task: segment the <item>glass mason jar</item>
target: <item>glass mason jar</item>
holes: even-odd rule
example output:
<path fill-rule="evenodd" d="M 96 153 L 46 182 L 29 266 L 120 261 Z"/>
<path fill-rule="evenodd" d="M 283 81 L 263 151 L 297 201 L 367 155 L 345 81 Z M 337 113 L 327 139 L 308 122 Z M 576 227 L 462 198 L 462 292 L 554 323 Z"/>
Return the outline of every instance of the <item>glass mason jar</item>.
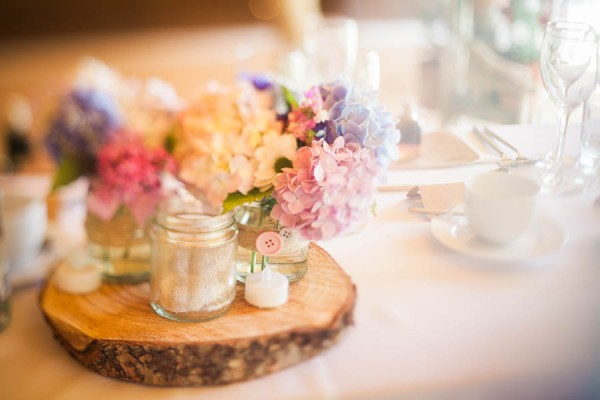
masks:
<path fill-rule="evenodd" d="M 5 236 L 5 229 L 4 225 L 5 217 L 3 214 L 3 196 L 0 190 L 0 332 L 7 328 L 11 319 L 11 309 L 10 304 L 11 290 L 11 286 L 8 279 L 9 265 L 6 249 Z"/>
<path fill-rule="evenodd" d="M 225 313 L 234 300 L 236 283 L 235 262 L 238 243 L 237 238 L 237 231 L 232 212 L 214 216 L 187 209 L 176 212 L 160 210 L 150 231 L 152 242 L 150 293 L 151 306 L 161 316 L 178 321 L 197 322 L 215 318 Z"/>
<path fill-rule="evenodd" d="M 290 282 L 298 281 L 304 276 L 307 270 L 307 261 L 309 241 L 302 239 L 297 231 L 289 228 L 283 228 L 278 225 L 277 221 L 270 217 L 259 202 L 251 202 L 238 207 L 235 212 L 235 218 L 239 231 L 239 239 L 238 254 L 236 263 L 237 279 L 241 282 L 245 282 L 246 276 L 259 270 L 261 261 L 255 245 L 257 236 L 264 231 L 278 231 L 284 239 L 284 248 L 278 255 L 269 257 L 268 263 L 271 270 L 284 274 Z M 256 260 L 256 271 L 251 271 L 252 259 Z"/>
<path fill-rule="evenodd" d="M 150 242 L 144 227 L 140 227 L 127 207 L 122 206 L 111 220 L 103 220 L 88 211 L 85 222 L 85 228 L 88 238 L 88 252 L 90 256 L 102 262 L 104 268 L 103 273 L 104 280 L 111 283 L 127 284 L 147 281 L 149 277 Z"/>

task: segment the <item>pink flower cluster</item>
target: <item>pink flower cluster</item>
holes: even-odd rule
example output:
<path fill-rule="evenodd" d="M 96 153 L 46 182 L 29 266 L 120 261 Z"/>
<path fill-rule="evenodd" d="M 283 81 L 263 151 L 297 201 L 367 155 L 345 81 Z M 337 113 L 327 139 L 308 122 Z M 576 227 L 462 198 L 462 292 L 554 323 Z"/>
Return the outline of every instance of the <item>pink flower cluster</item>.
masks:
<path fill-rule="evenodd" d="M 379 167 L 373 150 L 361 147 L 358 143 L 345 143 L 344 137 L 338 137 L 331 146 L 323 140 L 315 141 L 309 146 L 300 148 L 292 168 L 286 168 L 276 179 L 274 195 L 277 202 L 272 211 L 271 216 L 279 221 L 282 226 L 297 228 L 306 239 L 313 240 L 328 239 L 355 227 L 364 220 L 370 209 L 374 192 L 374 179 L 379 173 Z"/>
<path fill-rule="evenodd" d="M 288 114 L 288 121 L 287 132 L 292 134 L 298 139 L 304 142 L 306 142 L 308 138 L 308 133 L 316 126 L 316 122 L 314 120 L 314 115 L 310 111 L 310 109 L 300 108 L 296 108 Z"/>
<path fill-rule="evenodd" d="M 305 142 L 309 139 L 309 134 L 314 129 L 317 123 L 314 119 L 318 119 L 320 113 L 323 108 L 323 101 L 318 87 L 314 86 L 305 93 L 305 97 L 298 108 L 297 107 L 288 113 L 288 125 L 286 131 L 293 134 L 298 139 Z"/>
<path fill-rule="evenodd" d="M 121 132 L 117 135 L 119 139 L 108 143 L 99 150 L 96 170 L 97 175 L 92 184 L 88 203 L 89 209 L 101 218 L 108 220 L 113 216 L 121 205 L 128 206 L 139 225 L 143 226 L 147 219 L 153 212 L 161 197 L 161 176 L 162 172 L 176 173 L 176 163 L 163 148 L 147 148 L 140 139 L 127 132 Z"/>

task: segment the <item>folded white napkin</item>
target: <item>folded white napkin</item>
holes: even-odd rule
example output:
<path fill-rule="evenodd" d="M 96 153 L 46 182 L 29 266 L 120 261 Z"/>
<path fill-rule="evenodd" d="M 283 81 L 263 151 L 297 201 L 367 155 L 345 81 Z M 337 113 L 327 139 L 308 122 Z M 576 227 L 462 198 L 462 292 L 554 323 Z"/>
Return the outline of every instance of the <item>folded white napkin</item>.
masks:
<path fill-rule="evenodd" d="M 464 184 L 461 182 L 453 183 L 429 185 L 423 185 L 419 186 L 419 190 L 424 209 L 425 208 L 435 210 L 447 210 L 456 206 L 464 201 Z M 427 215 L 429 219 L 433 218 L 433 215 Z"/>
<path fill-rule="evenodd" d="M 451 132 L 443 131 L 438 131 L 423 135 L 421 143 L 419 147 L 417 156 L 413 159 L 404 161 L 400 160 L 393 164 L 392 168 L 404 168 L 408 169 L 419 168 L 440 168 L 467 164 L 479 160 L 480 155 L 476 152 L 463 141 Z"/>

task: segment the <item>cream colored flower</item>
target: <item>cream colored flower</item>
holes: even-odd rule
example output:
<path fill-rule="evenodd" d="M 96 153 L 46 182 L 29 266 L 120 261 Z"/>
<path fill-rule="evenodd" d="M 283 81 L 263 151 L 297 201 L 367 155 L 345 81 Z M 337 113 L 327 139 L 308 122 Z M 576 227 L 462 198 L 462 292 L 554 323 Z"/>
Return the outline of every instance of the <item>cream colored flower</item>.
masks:
<path fill-rule="evenodd" d="M 254 186 L 259 188 L 262 191 L 268 190 L 273 184 L 275 176 L 284 167 L 292 167 L 292 163 L 295 157 L 296 149 L 296 139 L 294 135 L 290 134 L 286 134 L 280 135 L 272 132 L 267 134 L 263 138 L 263 145 L 256 150 L 255 154 L 255 158 L 259 163 L 256 171 L 254 174 Z"/>
<path fill-rule="evenodd" d="M 279 165 L 291 166 L 290 160 L 297 149 L 294 136 L 281 137 L 282 123 L 278 121 L 276 112 L 269 108 L 265 110 L 267 104 L 252 96 L 245 98 L 243 93 L 217 88 L 204 94 L 199 100 L 192 103 L 178 117 L 178 123 L 174 139 L 175 147 L 173 155 L 180 165 L 179 176 L 186 184 L 196 186 L 195 194 L 210 202 L 213 206 L 217 206 L 227 198 L 228 194 L 239 192 L 244 195 L 256 187 L 256 182 L 265 190 L 272 186 L 272 182 L 275 175 L 275 165 L 279 159 Z M 261 164 L 263 169 L 258 170 Z"/>
<path fill-rule="evenodd" d="M 245 156 L 241 155 L 236 155 L 230 160 L 229 165 L 229 169 L 232 175 L 237 177 L 236 181 L 240 181 L 236 189 L 241 193 L 245 195 L 253 188 L 253 178 L 256 167 L 255 165 L 255 160 L 248 160 Z"/>

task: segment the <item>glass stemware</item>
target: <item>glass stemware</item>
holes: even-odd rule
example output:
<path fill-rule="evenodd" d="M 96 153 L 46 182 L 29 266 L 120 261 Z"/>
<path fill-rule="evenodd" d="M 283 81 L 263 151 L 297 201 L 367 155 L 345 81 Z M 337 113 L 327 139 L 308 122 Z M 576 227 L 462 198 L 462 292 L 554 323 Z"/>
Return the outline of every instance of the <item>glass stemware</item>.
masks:
<path fill-rule="evenodd" d="M 584 103 L 582 119 L 581 138 L 579 163 L 584 174 L 591 176 L 600 174 L 600 68 L 597 68 L 596 82 L 594 91 Z M 600 65 L 600 43 L 597 53 L 597 61 Z"/>
<path fill-rule="evenodd" d="M 550 98 L 560 109 L 558 126 L 554 143 L 551 151 L 539 165 L 544 170 L 542 178 L 542 191 L 547 194 L 563 194 L 577 191 L 582 188 L 583 180 L 578 174 L 574 165 L 569 171 L 569 166 L 565 164 L 564 154 L 565 139 L 571 112 L 585 101 L 590 95 L 596 82 L 597 60 L 596 56 L 598 40 L 594 30 L 590 25 L 582 23 L 562 21 L 551 21 L 547 26 L 545 31 L 540 59 L 541 75 L 544 87 Z"/>
<path fill-rule="evenodd" d="M 351 79 L 356 64 L 358 51 L 358 25 L 356 20 L 340 16 L 313 16 L 305 19 L 303 46 L 308 58 L 311 71 L 311 78 L 316 82 L 326 82 L 338 79 Z"/>
<path fill-rule="evenodd" d="M 358 53 L 355 69 L 353 76 L 354 83 L 363 89 L 373 91 L 379 91 L 381 79 L 381 64 L 379 54 L 373 50 L 363 50 Z"/>

